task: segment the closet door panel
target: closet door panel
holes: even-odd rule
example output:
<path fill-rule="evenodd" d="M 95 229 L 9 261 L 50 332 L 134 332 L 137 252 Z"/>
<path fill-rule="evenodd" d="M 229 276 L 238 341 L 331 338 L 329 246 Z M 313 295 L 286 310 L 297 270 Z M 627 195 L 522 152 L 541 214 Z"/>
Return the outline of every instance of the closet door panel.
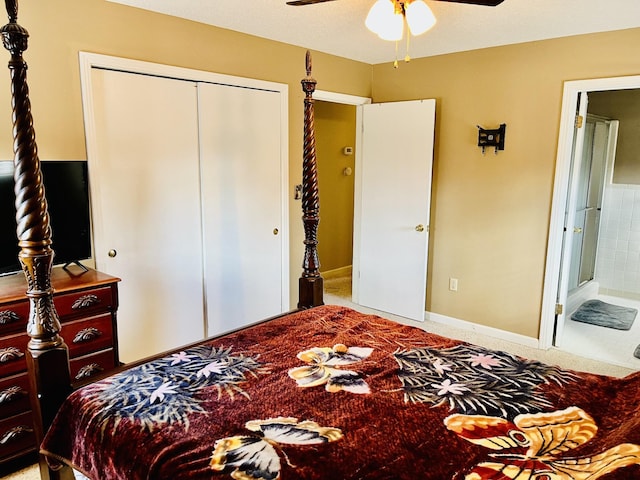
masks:
<path fill-rule="evenodd" d="M 192 82 L 93 68 L 92 73 L 93 109 L 88 130 L 89 163 L 94 219 L 96 267 L 120 278 L 120 306 L 118 314 L 120 358 L 127 362 L 203 338 L 204 334 L 202 267 L 202 237 L 200 212 L 199 167 L 196 84 Z"/>
<path fill-rule="evenodd" d="M 282 268 L 283 216 L 282 197 L 280 93 L 276 92 L 212 84 L 198 83 L 199 106 L 205 264 L 206 305 L 208 322 L 208 336 L 231 330 L 281 312 L 285 309 L 282 300 Z"/>

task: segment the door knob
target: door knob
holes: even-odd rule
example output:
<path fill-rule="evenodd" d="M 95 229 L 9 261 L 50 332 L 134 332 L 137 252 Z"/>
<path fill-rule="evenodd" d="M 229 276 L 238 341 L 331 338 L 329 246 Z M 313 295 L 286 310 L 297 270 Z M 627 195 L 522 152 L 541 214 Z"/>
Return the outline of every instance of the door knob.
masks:
<path fill-rule="evenodd" d="M 273 230 L 273 234 L 276 235 L 278 235 L 279 231 L 278 228 L 274 228 Z"/>
<path fill-rule="evenodd" d="M 117 255 L 117 251 L 114 249 L 112 249 L 108 251 L 108 256 L 112 258 L 116 257 Z"/>
<path fill-rule="evenodd" d="M 425 228 L 424 225 L 420 224 L 418 224 L 415 228 L 415 230 L 419 232 L 423 232 Z"/>

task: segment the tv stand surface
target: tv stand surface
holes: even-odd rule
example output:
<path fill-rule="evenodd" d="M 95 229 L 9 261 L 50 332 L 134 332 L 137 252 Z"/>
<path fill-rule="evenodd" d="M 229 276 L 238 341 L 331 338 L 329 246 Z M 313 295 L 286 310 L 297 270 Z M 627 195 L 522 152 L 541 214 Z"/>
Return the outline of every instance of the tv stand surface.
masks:
<path fill-rule="evenodd" d="M 62 325 L 61 334 L 69 348 L 72 381 L 83 382 L 92 375 L 110 370 L 119 365 L 117 342 L 117 323 L 116 318 L 118 303 L 117 285 L 120 279 L 92 269 L 83 269 L 72 266 L 68 268 L 53 268 L 51 278 L 51 284 L 54 290 L 54 303 Z M 0 401 L 0 438 L 12 438 L 4 443 L 0 442 L 0 476 L 4 475 L 6 469 L 13 469 L 13 465 L 19 465 L 19 459 L 32 455 L 36 450 L 28 393 L 29 381 L 26 369 L 25 352 L 29 338 L 25 330 L 29 314 L 29 302 L 26 296 L 27 286 L 25 275 L 21 273 L 0 277 L 0 398 L 9 399 Z"/>

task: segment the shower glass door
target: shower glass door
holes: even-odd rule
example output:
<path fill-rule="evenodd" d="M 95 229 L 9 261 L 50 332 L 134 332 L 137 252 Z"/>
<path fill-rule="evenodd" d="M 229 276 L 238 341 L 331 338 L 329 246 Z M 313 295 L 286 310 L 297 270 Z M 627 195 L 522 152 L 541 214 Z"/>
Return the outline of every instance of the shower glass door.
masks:
<path fill-rule="evenodd" d="M 598 235 L 602 201 L 609 126 L 608 122 L 589 115 L 586 121 L 584 143 L 582 154 L 580 170 L 580 177 L 576 194 L 576 206 L 573 233 L 573 247 L 568 289 L 570 291 L 588 282 L 594 278 Z"/>

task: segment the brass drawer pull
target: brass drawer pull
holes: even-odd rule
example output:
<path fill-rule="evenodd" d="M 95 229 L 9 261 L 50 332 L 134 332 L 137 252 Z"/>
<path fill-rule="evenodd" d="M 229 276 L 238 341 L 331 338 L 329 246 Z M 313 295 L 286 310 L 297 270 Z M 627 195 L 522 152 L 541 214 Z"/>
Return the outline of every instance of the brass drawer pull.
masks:
<path fill-rule="evenodd" d="M 10 310 L 3 310 L 5 311 L 0 311 L 0 323 L 1 325 L 5 325 L 19 320 L 20 316 L 15 312 Z"/>
<path fill-rule="evenodd" d="M 94 327 L 90 327 L 81 330 L 76 334 L 72 342 L 75 344 L 79 343 L 88 342 L 97 338 L 103 335 L 101 331 Z"/>
<path fill-rule="evenodd" d="M 79 297 L 73 304 L 71 308 L 75 310 L 76 309 L 88 308 L 97 304 L 101 302 L 96 295 L 90 294 Z"/>
<path fill-rule="evenodd" d="M 12 386 L 8 388 L 0 391 L 0 405 L 2 405 L 13 402 L 19 397 L 24 397 L 28 393 L 19 386 Z"/>
<path fill-rule="evenodd" d="M 0 350 L 0 363 L 7 363 L 18 359 L 24 356 L 24 354 L 18 348 L 14 347 L 7 347 Z"/>
<path fill-rule="evenodd" d="M 0 440 L 0 445 L 4 445 L 19 438 L 20 437 L 33 432 L 33 429 L 27 426 L 21 425 L 12 428 L 4 434 Z"/>
<path fill-rule="evenodd" d="M 101 366 L 96 363 L 91 363 L 80 368 L 78 373 L 75 377 L 76 380 L 78 380 L 89 377 L 104 370 Z"/>

